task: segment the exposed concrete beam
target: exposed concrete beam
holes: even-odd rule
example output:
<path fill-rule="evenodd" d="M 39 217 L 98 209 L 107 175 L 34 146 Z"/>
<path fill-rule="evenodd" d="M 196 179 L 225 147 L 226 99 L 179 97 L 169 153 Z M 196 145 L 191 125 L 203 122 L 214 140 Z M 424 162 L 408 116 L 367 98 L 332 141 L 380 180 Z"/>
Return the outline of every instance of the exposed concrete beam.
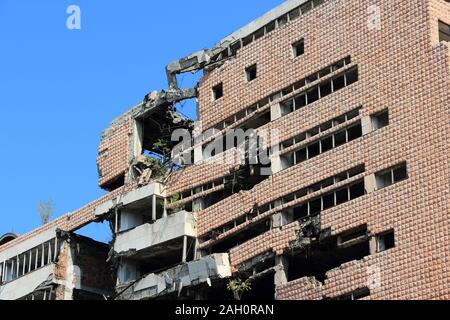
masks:
<path fill-rule="evenodd" d="M 112 200 L 107 201 L 99 205 L 95 209 L 95 216 L 99 217 L 109 213 L 111 211 L 118 205 L 125 206 L 133 204 L 142 201 L 147 200 L 151 200 L 153 195 L 156 195 L 160 197 L 164 197 L 164 186 L 159 183 L 153 183 L 143 187 L 129 192 Z"/>

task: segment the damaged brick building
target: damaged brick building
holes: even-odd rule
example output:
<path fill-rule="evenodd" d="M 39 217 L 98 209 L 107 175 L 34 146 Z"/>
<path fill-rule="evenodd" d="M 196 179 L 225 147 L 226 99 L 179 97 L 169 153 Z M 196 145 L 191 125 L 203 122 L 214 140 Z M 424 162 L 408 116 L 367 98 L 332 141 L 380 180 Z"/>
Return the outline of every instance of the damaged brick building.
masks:
<path fill-rule="evenodd" d="M 148 94 L 143 101 L 113 121 L 102 134 L 98 158 L 99 184 L 108 194 L 83 208 L 66 215 L 26 235 L 6 235 L 0 239 L 0 299 L 83 299 L 104 298 L 120 300 L 165 299 L 267 299 L 290 300 L 330 299 L 450 299 L 449 247 L 450 243 L 449 179 L 450 33 L 450 3 L 445 0 L 372 1 L 362 0 L 289 0 L 221 41 L 213 48 L 201 51 L 167 65 L 168 90 Z M 109 246 L 75 235 L 82 226 L 103 221 L 109 223 L 114 237 Z M 235 129 L 250 130 L 264 143 L 258 143 L 256 155 L 249 154 L 249 139 L 222 146 Z M 198 120 L 194 122 L 177 113 L 177 103 L 190 99 L 197 101 Z M 202 71 L 202 78 L 194 88 L 178 88 L 177 74 Z M 171 139 L 176 129 L 183 129 L 193 134 L 190 143 L 180 147 Z"/>

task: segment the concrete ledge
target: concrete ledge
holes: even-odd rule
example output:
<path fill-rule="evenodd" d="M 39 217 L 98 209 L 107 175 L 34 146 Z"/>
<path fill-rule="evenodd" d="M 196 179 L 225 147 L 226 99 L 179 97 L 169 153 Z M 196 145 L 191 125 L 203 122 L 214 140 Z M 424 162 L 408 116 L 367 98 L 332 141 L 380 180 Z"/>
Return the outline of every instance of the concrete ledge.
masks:
<path fill-rule="evenodd" d="M 107 201 L 99 205 L 95 209 L 95 216 L 101 216 L 106 214 L 113 210 L 117 204 L 121 204 L 124 206 L 148 199 L 149 198 L 154 195 L 156 195 L 160 197 L 164 197 L 163 192 L 164 188 L 162 184 L 158 183 L 153 183 L 133 191 L 127 193 L 112 200 Z"/>
<path fill-rule="evenodd" d="M 114 247 L 114 249 L 118 254 L 130 251 L 139 251 L 145 249 L 176 239 L 186 236 L 194 238 L 197 237 L 196 221 L 193 213 L 183 211 L 178 213 L 161 219 L 152 224 L 145 224 L 129 231 L 127 231 L 117 235 Z"/>

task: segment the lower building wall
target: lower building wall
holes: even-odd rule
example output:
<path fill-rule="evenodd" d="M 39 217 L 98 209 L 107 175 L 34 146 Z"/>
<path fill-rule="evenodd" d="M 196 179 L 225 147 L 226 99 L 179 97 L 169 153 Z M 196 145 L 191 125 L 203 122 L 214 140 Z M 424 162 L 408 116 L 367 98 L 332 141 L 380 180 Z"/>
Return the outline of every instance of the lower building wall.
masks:
<path fill-rule="evenodd" d="M 0 300 L 16 300 L 33 293 L 35 289 L 53 277 L 54 265 L 50 264 L 31 273 L 25 276 L 15 280 L 5 285 L 0 287 Z"/>
<path fill-rule="evenodd" d="M 110 266 L 107 262 L 109 248 L 106 244 L 100 243 L 90 239 L 78 236 L 72 236 L 71 240 L 63 242 L 61 252 L 57 261 L 54 274 L 55 281 L 59 284 L 56 290 L 56 300 L 78 300 L 78 297 L 100 297 L 103 295 L 108 295 L 113 292 L 114 284 L 113 275 Z"/>

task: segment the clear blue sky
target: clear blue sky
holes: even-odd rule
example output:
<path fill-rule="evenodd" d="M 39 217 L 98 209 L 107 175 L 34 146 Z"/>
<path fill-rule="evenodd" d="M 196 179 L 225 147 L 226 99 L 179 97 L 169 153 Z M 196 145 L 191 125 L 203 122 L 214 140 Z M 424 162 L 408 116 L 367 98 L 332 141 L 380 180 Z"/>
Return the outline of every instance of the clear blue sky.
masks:
<path fill-rule="evenodd" d="M 210 47 L 222 38 L 279 4 L 282 0 L 255 0 L 235 1 L 187 0 L 160 1 L 138 0 L 71 0 L 0 0 L 0 137 L 2 180 L 0 187 L 0 234 L 13 231 L 22 235 L 40 225 L 37 209 L 38 201 L 52 199 L 55 205 L 54 218 L 83 206 L 104 193 L 97 186 L 96 156 L 100 133 L 107 127 L 110 121 L 140 101 L 148 92 L 166 88 L 164 68 L 167 63 L 200 49 Z M 81 8 L 81 30 L 66 29 L 67 7 L 73 3 Z M 105 224 L 92 226 L 83 230 L 84 234 L 105 242 L 108 232 Z M 194 110 L 187 108 L 182 112 L 192 116 Z"/>

